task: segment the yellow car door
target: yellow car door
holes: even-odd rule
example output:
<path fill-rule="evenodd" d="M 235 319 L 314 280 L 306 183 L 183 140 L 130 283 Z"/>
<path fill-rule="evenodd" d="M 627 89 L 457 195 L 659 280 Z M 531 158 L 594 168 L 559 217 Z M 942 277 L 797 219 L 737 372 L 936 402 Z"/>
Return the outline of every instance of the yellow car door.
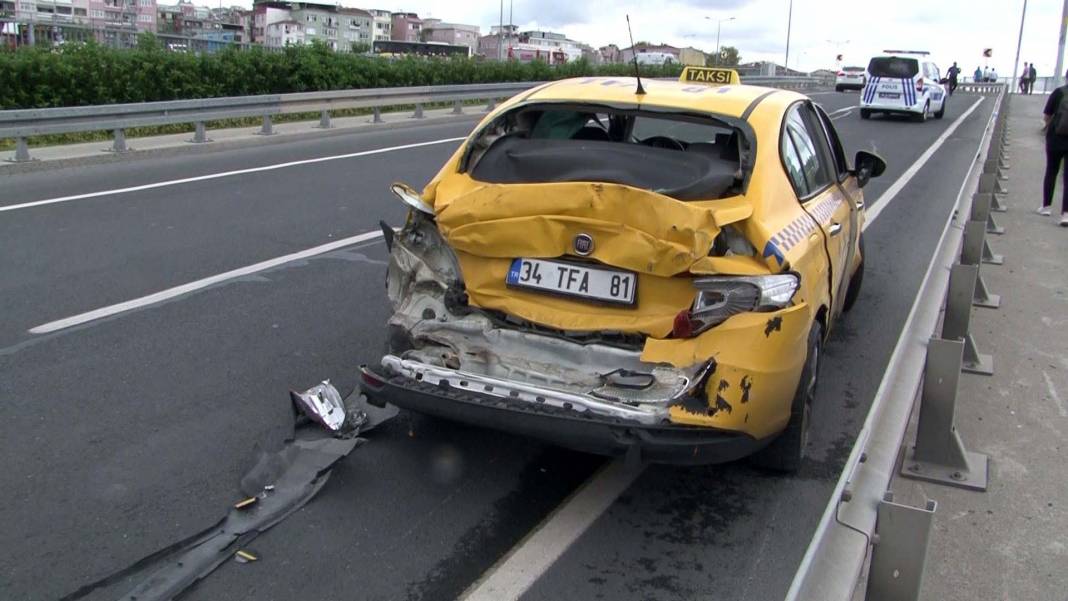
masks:
<path fill-rule="evenodd" d="M 833 316 L 840 311 L 841 301 L 839 291 L 843 282 L 848 256 L 856 229 L 851 213 L 851 200 L 838 184 L 838 175 L 826 143 L 826 136 L 815 110 L 806 102 L 798 102 L 787 111 L 782 134 L 782 151 L 787 169 L 804 210 L 819 228 L 813 226 L 812 233 L 821 235 L 823 250 L 828 266 L 828 288 Z"/>

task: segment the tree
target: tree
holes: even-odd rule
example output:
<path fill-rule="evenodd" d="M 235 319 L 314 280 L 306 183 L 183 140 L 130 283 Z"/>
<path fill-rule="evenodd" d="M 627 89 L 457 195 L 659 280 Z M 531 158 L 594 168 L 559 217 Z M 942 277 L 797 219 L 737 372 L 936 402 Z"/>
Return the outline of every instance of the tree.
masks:
<path fill-rule="evenodd" d="M 740 56 L 737 48 L 730 46 L 722 46 L 720 50 L 720 55 L 716 56 L 714 52 L 709 54 L 706 61 L 706 66 L 729 67 L 737 67 L 740 63 Z"/>
<path fill-rule="evenodd" d="M 351 45 L 351 52 L 360 54 L 369 52 L 371 49 L 371 45 L 364 42 L 353 42 Z"/>

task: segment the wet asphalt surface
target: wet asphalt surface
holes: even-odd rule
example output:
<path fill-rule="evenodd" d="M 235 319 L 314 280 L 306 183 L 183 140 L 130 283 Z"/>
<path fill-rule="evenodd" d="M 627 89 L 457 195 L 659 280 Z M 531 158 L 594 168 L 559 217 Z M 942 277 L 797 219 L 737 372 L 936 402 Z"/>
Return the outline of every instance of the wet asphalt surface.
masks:
<path fill-rule="evenodd" d="M 154 306 L 40 337 L 26 331 L 36 325 L 373 229 L 381 218 L 397 226 L 405 213 L 386 188 L 395 179 L 422 186 L 457 146 L 451 143 L 0 213 L 0 413 L 0 452 L 6 461 L 0 494 L 0 599 L 51 599 L 65 596 L 217 521 L 239 495 L 238 481 L 263 449 L 277 448 L 291 426 L 287 389 L 302 389 L 328 377 L 344 392 L 355 384 L 355 367 L 379 359 L 388 309 L 383 288 L 385 248 L 378 240 L 226 283 Z M 826 344 L 811 443 L 812 458 L 798 477 L 772 476 L 741 463 L 701 468 L 651 466 L 526 595 L 527 599 L 626 599 L 715 597 L 734 599 L 782 598 L 874 394 L 991 109 L 986 100 L 909 183 L 864 235 L 868 258 L 863 295 Z M 457 596 L 597 469 L 603 460 L 488 431 L 401 413 L 338 465 L 316 499 L 253 543 L 263 560 L 246 566 L 230 562 L 188 592 L 189 599 L 449 599 Z M 241 149 L 1 176 L 0 205 L 465 135 L 471 121 Z M 888 162 L 887 173 L 864 190 L 871 203 L 978 97 L 954 96 L 943 120 L 919 124 L 896 120 L 861 121 L 855 110 L 835 120 L 848 152 L 875 147 Z M 118 598 L 143 575 L 135 572 L 87 594 L 88 599 Z M 830 112 L 856 103 L 855 93 L 814 95 Z"/>

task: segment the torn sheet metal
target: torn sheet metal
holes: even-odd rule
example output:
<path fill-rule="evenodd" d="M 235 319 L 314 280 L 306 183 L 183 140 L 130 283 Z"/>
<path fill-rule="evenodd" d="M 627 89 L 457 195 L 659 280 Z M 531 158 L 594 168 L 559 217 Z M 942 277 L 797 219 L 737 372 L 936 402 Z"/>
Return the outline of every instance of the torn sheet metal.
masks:
<path fill-rule="evenodd" d="M 327 379 L 323 382 L 303 392 L 290 391 L 291 400 L 300 410 L 305 415 L 331 432 L 339 432 L 345 424 L 346 416 L 344 403 L 339 392 Z"/>

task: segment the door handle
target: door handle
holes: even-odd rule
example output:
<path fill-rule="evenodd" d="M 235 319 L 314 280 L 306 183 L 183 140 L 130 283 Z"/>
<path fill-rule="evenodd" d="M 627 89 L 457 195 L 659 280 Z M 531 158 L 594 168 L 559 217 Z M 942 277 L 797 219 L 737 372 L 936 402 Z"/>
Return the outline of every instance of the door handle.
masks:
<path fill-rule="evenodd" d="M 839 234 L 842 229 L 842 224 L 835 222 L 830 225 L 828 229 L 829 235 L 834 236 Z"/>

